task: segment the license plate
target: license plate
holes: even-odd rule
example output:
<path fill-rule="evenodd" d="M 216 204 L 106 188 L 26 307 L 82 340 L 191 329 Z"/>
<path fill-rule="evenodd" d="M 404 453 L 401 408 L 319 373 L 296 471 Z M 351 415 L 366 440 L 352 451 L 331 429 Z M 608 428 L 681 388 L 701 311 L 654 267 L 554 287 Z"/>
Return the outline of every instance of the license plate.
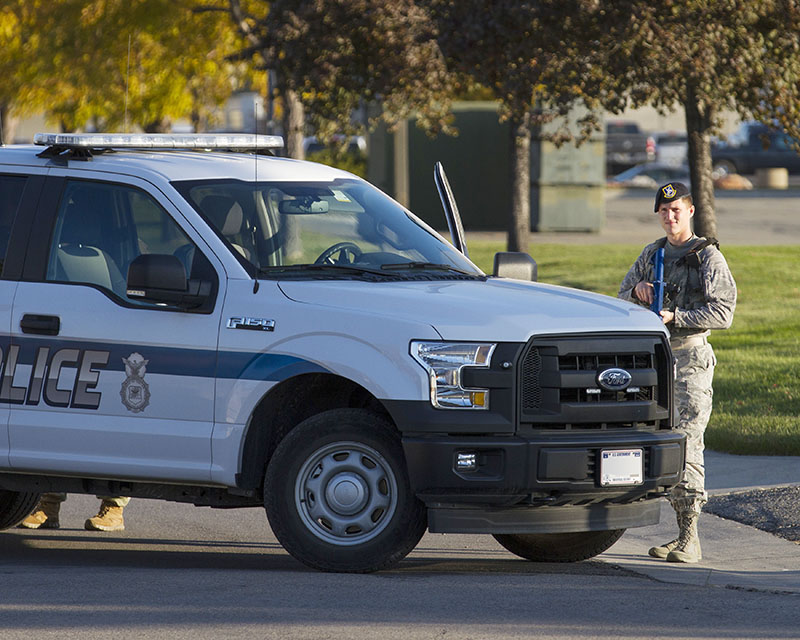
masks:
<path fill-rule="evenodd" d="M 601 450 L 600 468 L 601 486 L 639 485 L 643 483 L 643 449 L 625 449 L 623 450 Z"/>

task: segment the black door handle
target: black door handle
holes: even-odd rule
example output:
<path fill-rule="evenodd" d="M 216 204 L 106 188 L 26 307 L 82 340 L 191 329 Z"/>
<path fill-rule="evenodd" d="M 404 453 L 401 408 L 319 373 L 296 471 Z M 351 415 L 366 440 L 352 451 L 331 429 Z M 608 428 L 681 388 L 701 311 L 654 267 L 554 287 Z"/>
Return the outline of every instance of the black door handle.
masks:
<path fill-rule="evenodd" d="M 58 335 L 60 328 L 60 318 L 57 316 L 25 314 L 19 323 L 23 333 L 49 335 Z"/>

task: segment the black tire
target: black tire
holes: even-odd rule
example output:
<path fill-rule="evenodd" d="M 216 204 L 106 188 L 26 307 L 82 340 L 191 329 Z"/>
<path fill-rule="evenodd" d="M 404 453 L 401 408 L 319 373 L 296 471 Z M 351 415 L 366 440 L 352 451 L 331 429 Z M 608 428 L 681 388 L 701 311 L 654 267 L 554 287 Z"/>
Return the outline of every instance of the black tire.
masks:
<path fill-rule="evenodd" d="M 596 531 L 553 534 L 497 534 L 493 536 L 505 549 L 523 558 L 537 562 L 576 562 L 593 557 L 609 549 L 624 533 L 625 529 Z"/>
<path fill-rule="evenodd" d="M 323 571 L 364 573 L 388 568 L 401 560 L 416 546 L 428 526 L 425 505 L 411 491 L 402 447 L 398 433 L 385 419 L 368 411 L 355 409 L 335 409 L 314 416 L 302 422 L 281 441 L 268 465 L 264 490 L 267 516 L 274 534 L 285 549 L 300 562 Z"/>
<path fill-rule="evenodd" d="M 40 494 L 36 493 L 23 493 L 4 490 L 0 490 L 0 530 L 2 530 L 14 527 L 24 520 L 34 509 L 39 502 Z"/>

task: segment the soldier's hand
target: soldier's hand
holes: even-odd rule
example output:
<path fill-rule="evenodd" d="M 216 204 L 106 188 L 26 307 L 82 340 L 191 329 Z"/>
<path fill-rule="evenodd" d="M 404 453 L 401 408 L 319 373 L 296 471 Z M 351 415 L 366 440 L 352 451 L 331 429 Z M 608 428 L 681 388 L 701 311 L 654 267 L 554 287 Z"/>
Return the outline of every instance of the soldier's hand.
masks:
<path fill-rule="evenodd" d="M 634 294 L 637 299 L 649 305 L 652 304 L 654 297 L 654 288 L 651 282 L 642 281 L 636 285 L 633 291 Z"/>
<path fill-rule="evenodd" d="M 668 324 L 674 320 L 674 312 L 667 310 L 663 310 L 659 313 L 665 325 Z"/>

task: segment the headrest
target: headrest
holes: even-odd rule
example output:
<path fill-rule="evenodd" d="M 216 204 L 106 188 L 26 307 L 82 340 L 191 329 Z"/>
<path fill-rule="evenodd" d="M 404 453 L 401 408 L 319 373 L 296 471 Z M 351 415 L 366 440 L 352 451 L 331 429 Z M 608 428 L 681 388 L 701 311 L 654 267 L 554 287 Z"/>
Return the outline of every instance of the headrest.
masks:
<path fill-rule="evenodd" d="M 233 199 L 225 196 L 206 196 L 201 203 L 201 208 L 206 215 L 217 228 L 223 236 L 229 236 L 237 234 L 241 230 L 243 219 L 243 211 L 241 205 Z"/>

